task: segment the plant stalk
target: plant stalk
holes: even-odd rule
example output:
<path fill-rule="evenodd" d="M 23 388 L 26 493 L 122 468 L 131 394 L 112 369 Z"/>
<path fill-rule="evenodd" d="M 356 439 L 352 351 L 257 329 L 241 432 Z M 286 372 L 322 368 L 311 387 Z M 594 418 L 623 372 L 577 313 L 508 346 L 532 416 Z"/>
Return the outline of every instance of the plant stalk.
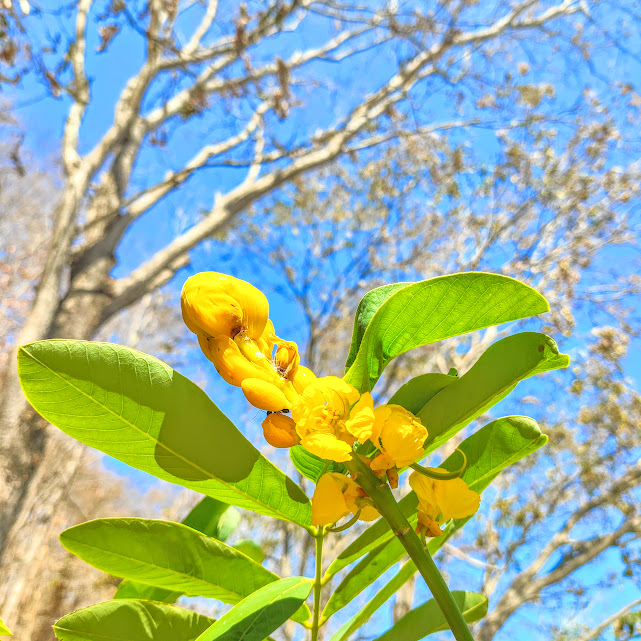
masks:
<path fill-rule="evenodd" d="M 435 599 L 457 641 L 474 641 L 470 630 L 450 592 L 448 587 L 428 551 L 424 546 L 400 509 L 387 483 L 383 482 L 374 475 L 364 462 L 355 456 L 353 460 L 345 464 L 357 482 L 368 494 L 381 514 L 388 522 L 394 533 L 399 539 L 422 576 Z"/>
<path fill-rule="evenodd" d="M 323 541 L 325 534 L 324 528 L 320 526 L 316 535 L 316 554 L 315 577 L 313 589 L 314 591 L 313 618 L 311 630 L 311 641 L 318 641 L 321 602 L 322 582 L 322 559 Z"/>

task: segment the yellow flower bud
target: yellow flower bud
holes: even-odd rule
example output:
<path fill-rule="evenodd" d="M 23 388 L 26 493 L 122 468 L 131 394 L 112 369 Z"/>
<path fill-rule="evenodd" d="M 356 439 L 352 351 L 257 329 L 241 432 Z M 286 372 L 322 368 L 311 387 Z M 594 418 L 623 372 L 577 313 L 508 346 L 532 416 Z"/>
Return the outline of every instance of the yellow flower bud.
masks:
<path fill-rule="evenodd" d="M 280 340 L 274 358 L 274 363 L 283 376 L 291 380 L 295 377 L 297 371 L 300 363 L 300 358 L 296 342 Z"/>
<path fill-rule="evenodd" d="M 278 448 L 288 448 L 298 444 L 300 440 L 295 429 L 295 424 L 292 418 L 280 413 L 270 413 L 263 422 L 262 426 L 265 439 L 271 445 Z"/>
<path fill-rule="evenodd" d="M 226 336 L 219 336 L 214 338 L 198 338 L 201 348 L 208 359 L 212 361 L 222 378 L 228 383 L 235 386 L 241 386 L 242 381 L 248 378 L 258 378 L 276 384 L 279 378 L 275 370 L 271 367 L 265 367 L 248 360 L 241 352 L 235 341 Z"/>
<path fill-rule="evenodd" d="M 393 467 L 404 467 L 416 461 L 424 452 L 423 446 L 428 434 L 427 430 L 416 416 L 398 405 L 385 405 L 374 409 L 375 420 L 371 439 L 381 452 L 372 462 L 371 470 L 391 469 Z"/>
<path fill-rule="evenodd" d="M 258 378 L 247 378 L 242 381 L 241 386 L 243 392 L 248 401 L 253 405 L 259 409 L 272 412 L 278 412 L 284 409 L 289 409 L 291 404 L 281 389 L 274 384 Z"/>
<path fill-rule="evenodd" d="M 441 534 L 440 525 L 452 518 L 464 518 L 472 515 L 480 508 L 480 496 L 477 492 L 470 490 L 465 482 L 460 478 L 446 480 L 429 478 L 415 471 L 409 477 L 409 484 L 418 496 L 419 529 L 423 529 L 429 537 Z"/>
<path fill-rule="evenodd" d="M 268 319 L 268 302 L 263 293 L 251 284 L 231 276 L 214 272 L 203 272 L 190 277 L 184 284 L 181 296 L 181 305 L 184 322 L 194 334 L 207 338 L 221 336 L 234 337 L 239 331 L 245 331 L 250 338 L 259 339 L 264 330 Z"/>
<path fill-rule="evenodd" d="M 294 375 L 293 384 L 296 391 L 300 394 L 311 384 L 318 380 L 315 374 L 307 367 L 299 365 Z"/>

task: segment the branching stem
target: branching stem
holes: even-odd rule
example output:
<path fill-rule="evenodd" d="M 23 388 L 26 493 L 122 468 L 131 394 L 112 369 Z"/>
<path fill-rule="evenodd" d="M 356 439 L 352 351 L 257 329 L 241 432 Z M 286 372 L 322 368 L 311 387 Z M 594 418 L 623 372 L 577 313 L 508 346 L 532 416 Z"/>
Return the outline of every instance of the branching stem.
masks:
<path fill-rule="evenodd" d="M 395 534 L 399 539 L 424 579 L 449 625 L 452 632 L 457 641 L 473 641 L 470 631 L 442 576 L 429 553 L 403 514 L 387 485 L 382 486 L 366 465 L 357 456 L 352 461 L 346 464 L 352 476 L 358 478 L 358 482 L 368 494 L 381 514 L 388 522 Z"/>

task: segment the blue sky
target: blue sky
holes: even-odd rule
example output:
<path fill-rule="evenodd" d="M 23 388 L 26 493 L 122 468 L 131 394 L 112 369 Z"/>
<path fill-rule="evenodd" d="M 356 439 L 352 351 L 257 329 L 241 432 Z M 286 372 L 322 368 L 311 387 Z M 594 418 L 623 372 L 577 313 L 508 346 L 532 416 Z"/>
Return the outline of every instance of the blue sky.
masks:
<path fill-rule="evenodd" d="M 319 61 L 301 74 L 309 79 L 317 73 L 329 79 L 328 88 L 302 88 L 307 101 L 305 109 L 294 110 L 291 120 L 278 125 L 280 139 L 289 145 L 306 136 L 310 129 L 334 123 L 362 94 L 372 90 L 391 75 L 398 59 L 408 55 L 406 46 L 366 52 L 342 65 Z M 613 48 L 593 52 L 593 70 L 579 63 L 576 51 L 560 61 L 545 42 L 517 47 L 509 63 L 501 56 L 490 65 L 476 56 L 472 60 L 487 74 L 500 76 L 521 59 L 553 60 L 553 64 L 539 66 L 533 78 L 538 82 L 553 81 L 558 89 L 554 100 L 549 101 L 549 109 L 559 113 L 573 105 L 587 83 L 608 103 L 624 125 L 623 107 L 614 104 L 614 95 L 608 91 L 606 80 L 615 77 L 625 84 L 641 76 L 639 61 Z M 130 271 L 180 230 L 197 219 L 199 212 L 211 206 L 215 192 L 228 190 L 243 179 L 246 169 L 211 170 L 192 179 L 186 189 L 165 199 L 131 228 L 120 249 L 117 276 Z M 119 34 L 107 54 L 94 54 L 98 42 L 93 15 L 89 31 L 87 72 L 92 82 L 92 103 L 83 122 L 80 151 L 85 152 L 93 146 L 112 120 L 114 102 L 129 76 L 142 65 L 143 53 L 139 36 L 128 29 Z M 68 99 L 45 97 L 45 89 L 32 77 L 7 95 L 26 130 L 25 148 L 46 164 L 57 155 Z M 284 327 L 296 337 L 296 327 L 300 325 L 300 312 L 292 302 L 273 294 L 277 284 L 270 269 L 260 273 L 253 263 L 242 261 L 242 248 L 227 248 L 216 240 L 192 252 L 192 265 L 180 273 L 173 290 L 178 291 L 186 275 L 203 270 L 225 271 L 261 285 L 272 301 L 272 315 L 278 327 Z M 223 109 L 216 104 L 192 126 L 182 125 L 167 148 L 146 146 L 134 173 L 132 189 L 138 189 L 161 177 L 167 167 L 176 168 L 198 148 L 205 136 L 209 140 L 232 130 L 238 124 L 223 118 Z M 421 122 L 434 122 L 477 115 L 473 100 L 465 99 L 461 113 L 453 113 L 452 92 L 446 82 L 417 87 L 412 93 L 414 116 Z M 301 46 L 322 41 L 328 28 L 325 20 L 315 19 L 284 41 L 269 43 L 259 55 L 268 59 L 275 51 L 284 56 Z M 222 409 L 241 425 L 253 417 L 239 394 L 223 393 L 213 377 L 206 388 Z M 591 623 L 637 593 L 597 592 L 592 607 L 576 616 L 578 621 Z M 477 129 L 452 135 L 468 136 L 482 162 L 491 162 L 497 150 L 493 131 Z M 603 253 L 596 272 L 617 263 L 626 271 L 638 257 L 638 248 L 613 248 Z M 637 381 L 641 378 L 641 341 L 634 339 L 626 363 L 627 373 Z M 535 605 L 512 619 L 500 636 L 505 639 L 522 630 L 524 622 L 538 614 Z M 211 365 L 194 349 L 190 376 L 211 371 Z M 595 10 L 595 20 L 613 27 L 617 18 L 602 7 Z M 574 355 L 582 348 L 582 335 L 566 340 L 561 349 Z M 577 332 L 583 334 L 589 330 L 589 318 L 585 315 Z M 523 394 L 535 392 L 537 383 L 533 380 L 524 385 Z M 509 400 L 497 408 L 495 416 L 510 412 Z M 187 32 L 194 18 L 188 15 L 181 27 Z M 134 473 L 134 480 L 143 486 L 148 479 Z M 607 566 L 617 560 L 604 557 L 600 562 Z M 630 37 L 630 46 L 638 48 L 639 41 Z M 417 603 L 427 596 L 419 588 Z M 67 20 L 55 21 L 68 29 Z M 635 215 L 637 228 L 641 224 L 637 211 Z M 515 105 L 514 118 L 521 115 Z M 455 67 L 466 63 L 459 59 Z M 259 442 L 255 432 L 252 441 Z"/>

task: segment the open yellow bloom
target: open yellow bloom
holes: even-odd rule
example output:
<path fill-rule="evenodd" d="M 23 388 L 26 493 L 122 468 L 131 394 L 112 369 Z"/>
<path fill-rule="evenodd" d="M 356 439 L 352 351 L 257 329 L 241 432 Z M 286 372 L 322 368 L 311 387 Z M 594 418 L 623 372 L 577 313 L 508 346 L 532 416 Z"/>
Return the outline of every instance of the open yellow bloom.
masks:
<path fill-rule="evenodd" d="M 424 531 L 429 536 L 437 536 L 442 534 L 441 525 L 450 518 L 464 518 L 472 515 L 480 508 L 480 496 L 477 492 L 470 490 L 464 481 L 459 478 L 445 480 L 429 478 L 417 472 L 413 472 L 409 477 L 410 485 L 417 495 L 418 499 L 419 523 L 418 529 Z"/>
<path fill-rule="evenodd" d="M 181 296 L 181 306 L 184 322 L 191 331 L 199 336 L 207 338 L 224 335 L 232 338 L 238 333 L 244 330 L 251 339 L 257 339 L 262 335 L 268 320 L 269 307 L 267 299 L 262 292 L 249 283 L 231 276 L 215 272 L 203 272 L 190 277 L 184 284 Z"/>
<path fill-rule="evenodd" d="M 314 526 L 328 525 L 351 513 L 355 514 L 360 510 L 359 520 L 371 521 L 379 518 L 379 513 L 368 501 L 360 487 L 351 479 L 341 473 L 328 473 L 319 478 L 312 500 L 312 522 Z"/>
<path fill-rule="evenodd" d="M 304 389 L 291 408 L 292 417 L 296 423 L 296 430 L 301 439 L 301 444 L 312 453 L 326 459 L 342 462 L 350 460 L 352 456 L 352 446 L 356 440 L 365 440 L 371 437 L 374 420 L 373 403 L 369 392 L 360 396 L 355 388 L 338 377 L 328 376 L 316 380 Z M 356 403 L 351 411 L 350 406 Z"/>
<path fill-rule="evenodd" d="M 295 424 L 292 418 L 280 413 L 270 413 L 263 422 L 262 426 L 265 439 L 271 445 L 278 448 L 289 448 L 299 443 L 300 439 L 296 433 Z"/>
<path fill-rule="evenodd" d="M 427 430 L 415 415 L 398 405 L 383 405 L 374 410 L 375 421 L 371 439 L 378 448 L 382 452 L 371 461 L 371 469 L 375 471 L 404 467 L 413 463 L 422 455 L 424 450 L 423 446 L 428 434 Z"/>

